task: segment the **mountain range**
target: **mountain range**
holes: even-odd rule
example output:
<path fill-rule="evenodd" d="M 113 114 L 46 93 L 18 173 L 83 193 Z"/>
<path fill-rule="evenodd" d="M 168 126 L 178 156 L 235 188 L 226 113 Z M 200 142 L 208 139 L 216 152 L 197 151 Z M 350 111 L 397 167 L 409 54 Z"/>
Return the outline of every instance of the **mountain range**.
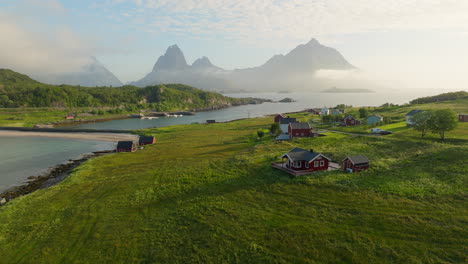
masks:
<path fill-rule="evenodd" d="M 316 90 L 328 88 L 338 83 L 316 78 L 315 73 L 320 70 L 355 70 L 356 68 L 352 65 L 335 49 L 321 45 L 317 40 L 313 39 L 307 43 L 298 46 L 286 55 L 276 55 L 260 66 L 252 68 L 231 70 L 226 70 L 216 66 L 206 57 L 199 58 L 191 65 L 187 64 L 185 57 L 181 49 L 176 45 L 170 46 L 164 55 L 160 56 L 150 73 L 143 78 L 130 84 L 142 87 L 153 84 L 172 83 L 181 83 L 214 91 L 274 91 L 297 90 Z"/>
<path fill-rule="evenodd" d="M 169 46 L 164 55 L 158 58 L 151 71 L 143 78 L 129 84 L 141 87 L 159 84 L 176 83 L 188 85 L 210 91 L 223 92 L 248 92 L 253 91 L 257 92 L 272 91 L 320 91 L 331 87 L 350 88 L 365 88 L 369 86 L 363 81 L 358 81 L 341 77 L 333 78 L 320 76 L 319 71 L 336 71 L 340 72 L 357 71 L 356 67 L 351 64 L 335 49 L 323 45 L 313 38 L 307 43 L 298 46 L 285 55 L 275 55 L 262 65 L 257 67 L 242 69 L 229 70 L 213 65 L 209 58 L 203 57 L 196 60 L 189 66 L 182 51 L 177 45 Z M 51 84 L 62 84 L 79 85 L 91 87 L 98 86 L 123 86 L 122 82 L 96 59 L 92 58 L 91 62 L 77 71 L 72 72 L 49 74 L 28 74 L 40 82 Z"/>

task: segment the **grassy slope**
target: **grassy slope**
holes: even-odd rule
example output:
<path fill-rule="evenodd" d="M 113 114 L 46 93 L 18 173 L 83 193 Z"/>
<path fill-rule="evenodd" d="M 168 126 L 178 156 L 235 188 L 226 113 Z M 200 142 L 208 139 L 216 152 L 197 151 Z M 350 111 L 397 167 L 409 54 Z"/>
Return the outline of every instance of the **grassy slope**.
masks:
<path fill-rule="evenodd" d="M 135 153 L 113 154 L 88 161 L 61 184 L 20 198 L 0 208 L 0 263 L 142 263 L 159 262 L 182 263 L 260 263 L 339 263 L 344 262 L 367 263 L 460 263 L 466 261 L 468 206 L 466 198 L 468 183 L 468 138 L 468 127 L 465 123 L 450 133 L 448 143 L 439 143 L 435 136 L 421 141 L 411 129 L 401 128 L 391 136 L 376 138 L 358 137 L 329 133 L 327 137 L 303 139 L 292 142 L 273 143 L 268 137 L 259 142 L 255 141 L 255 130 L 269 126 L 270 118 L 259 118 L 223 124 L 178 126 L 144 131 L 157 136 L 158 143 Z M 312 176 L 293 179 L 268 165 L 293 146 L 312 147 L 340 161 L 346 154 L 366 153 L 374 163 L 372 169 L 360 174 L 346 174 L 339 172 L 316 173 Z"/>

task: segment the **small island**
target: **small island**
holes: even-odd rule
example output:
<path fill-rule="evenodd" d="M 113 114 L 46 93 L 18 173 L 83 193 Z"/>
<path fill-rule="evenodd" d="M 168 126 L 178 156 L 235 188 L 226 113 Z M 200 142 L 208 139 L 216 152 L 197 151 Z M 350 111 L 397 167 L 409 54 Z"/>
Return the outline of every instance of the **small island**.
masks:
<path fill-rule="evenodd" d="M 283 103 L 287 103 L 296 102 L 294 99 L 290 98 L 285 98 L 283 99 L 278 101 L 278 102 Z"/>
<path fill-rule="evenodd" d="M 375 93 L 372 90 L 363 88 L 341 88 L 333 87 L 322 91 L 321 93 Z"/>

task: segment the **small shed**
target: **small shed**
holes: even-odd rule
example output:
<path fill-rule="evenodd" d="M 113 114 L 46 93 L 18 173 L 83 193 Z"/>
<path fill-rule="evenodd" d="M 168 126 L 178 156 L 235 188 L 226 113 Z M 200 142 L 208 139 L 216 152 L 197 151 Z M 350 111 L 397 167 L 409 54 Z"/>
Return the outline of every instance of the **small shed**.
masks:
<path fill-rule="evenodd" d="M 276 123 L 280 123 L 281 119 L 285 118 L 283 117 L 286 117 L 281 114 L 277 114 L 276 116 L 275 114 L 274 121 Z"/>
<path fill-rule="evenodd" d="M 155 137 L 151 136 L 140 136 L 139 139 L 139 144 L 140 146 L 152 144 L 156 143 L 156 141 Z"/>
<path fill-rule="evenodd" d="M 344 117 L 343 122 L 346 126 L 352 126 L 361 125 L 361 121 L 357 119 L 350 115 L 348 115 Z"/>
<path fill-rule="evenodd" d="M 369 160 L 366 156 L 362 155 L 355 155 L 353 156 L 347 156 L 343 161 L 343 171 L 360 172 L 360 171 L 368 169 L 370 161 Z"/>
<path fill-rule="evenodd" d="M 117 145 L 116 152 L 132 152 L 136 151 L 136 146 L 135 142 L 131 141 L 119 141 Z"/>
<path fill-rule="evenodd" d="M 468 122 L 468 114 L 459 114 L 458 118 L 459 122 Z"/>
<path fill-rule="evenodd" d="M 308 109 L 307 112 L 311 112 L 309 113 L 316 115 L 321 115 L 322 111 L 321 113 L 321 109 L 315 108 L 311 108 L 313 109 Z"/>
<path fill-rule="evenodd" d="M 296 123 L 290 123 L 288 129 L 288 133 L 290 137 L 290 138 L 299 137 L 310 137 L 311 135 L 312 128 L 310 127 L 309 123 L 305 122 L 298 122 Z"/>
<path fill-rule="evenodd" d="M 383 122 L 383 117 L 379 115 L 372 115 L 368 116 L 366 121 L 367 123 L 367 125 L 373 125 L 378 123 Z"/>
<path fill-rule="evenodd" d="M 212 124 L 217 122 L 214 120 L 207 120 L 206 123 L 208 124 Z"/>

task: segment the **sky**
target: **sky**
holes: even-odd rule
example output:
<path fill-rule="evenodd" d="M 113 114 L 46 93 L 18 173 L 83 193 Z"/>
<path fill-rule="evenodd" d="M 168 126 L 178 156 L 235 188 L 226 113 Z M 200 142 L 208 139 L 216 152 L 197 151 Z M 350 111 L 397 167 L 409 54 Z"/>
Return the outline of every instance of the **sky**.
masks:
<path fill-rule="evenodd" d="M 468 89 L 468 1 L 460 0 L 246 0 L 13 0 L 0 0 L 0 67 L 8 67 L 25 71 L 64 71 L 76 68 L 89 61 L 90 55 L 95 57 L 124 82 L 135 81 L 150 72 L 158 57 L 164 53 L 168 46 L 176 44 L 182 49 L 189 64 L 201 56 L 207 56 L 216 65 L 226 69 L 260 66 L 275 54 L 285 54 L 297 46 L 314 38 L 323 44 L 337 49 L 351 63 L 365 72 L 374 79 L 410 89 Z"/>

